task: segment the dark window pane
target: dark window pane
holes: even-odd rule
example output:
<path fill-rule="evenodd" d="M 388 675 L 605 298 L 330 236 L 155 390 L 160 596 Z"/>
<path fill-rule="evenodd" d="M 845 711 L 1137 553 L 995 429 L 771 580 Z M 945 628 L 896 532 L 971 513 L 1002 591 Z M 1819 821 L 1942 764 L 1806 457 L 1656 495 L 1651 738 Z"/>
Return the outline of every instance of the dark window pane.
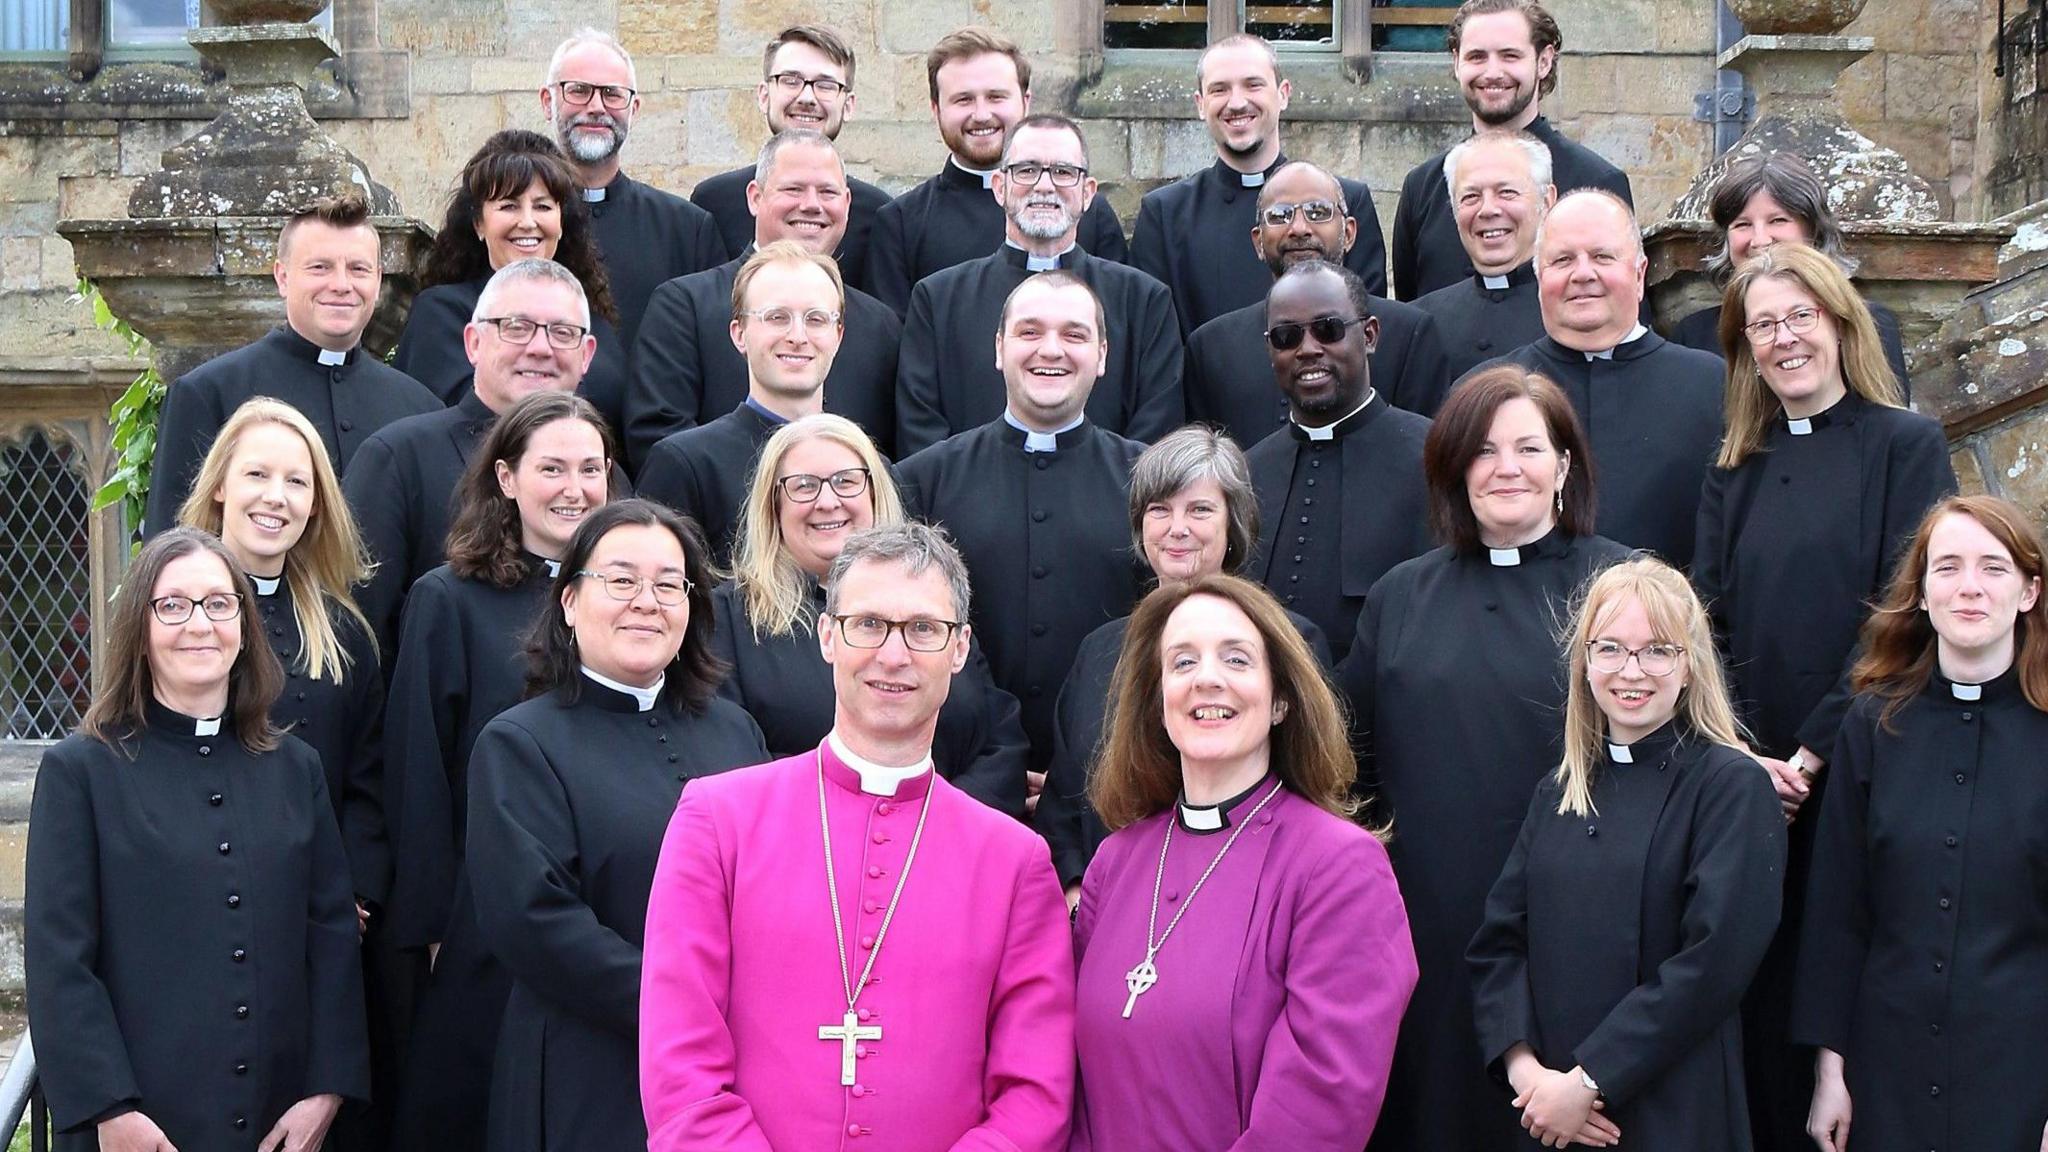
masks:
<path fill-rule="evenodd" d="M 184 46 L 186 31 L 199 25 L 201 0 L 107 0 L 107 40 L 109 46 L 118 48 Z"/>
<path fill-rule="evenodd" d="M 1459 0 L 1373 0 L 1372 47 L 1377 51 L 1441 53 L 1447 51 L 1446 26 L 1455 15 Z"/>
<path fill-rule="evenodd" d="M 50 740 L 61 738 L 77 724 L 90 700 L 90 555 L 89 496 L 82 459 L 67 440 L 47 438 L 40 430 L 34 429 L 0 440 L 0 507 L 0 738 Z"/>
<path fill-rule="evenodd" d="M 1336 41 L 1336 0 L 1294 0 L 1290 2 L 1265 2 L 1249 0 L 1246 9 L 1247 30 L 1272 42 L 1317 45 L 1334 45 Z"/>
<path fill-rule="evenodd" d="M 69 24 L 69 0 L 0 0 L 0 53 L 62 53 L 68 48 Z"/>
<path fill-rule="evenodd" d="M 1104 48 L 1202 48 L 1207 42 L 1208 4 L 1184 3 L 1177 0 L 1122 0 L 1111 0 L 1105 7 Z"/>

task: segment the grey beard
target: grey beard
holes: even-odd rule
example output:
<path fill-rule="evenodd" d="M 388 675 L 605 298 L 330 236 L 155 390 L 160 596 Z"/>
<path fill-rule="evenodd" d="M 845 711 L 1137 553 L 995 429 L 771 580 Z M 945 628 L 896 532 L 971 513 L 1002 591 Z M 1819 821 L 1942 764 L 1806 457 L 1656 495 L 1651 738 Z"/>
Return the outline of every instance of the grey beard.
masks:
<path fill-rule="evenodd" d="M 566 126 L 558 134 L 558 140 L 573 160 L 581 165 L 601 162 L 616 155 L 623 143 L 624 133 L 615 125 L 603 125 L 609 130 L 605 136 L 579 135 Z"/>
<path fill-rule="evenodd" d="M 1057 223 L 1032 217 L 1021 211 L 1013 219 L 1021 233 L 1031 239 L 1043 241 L 1058 240 L 1072 230 L 1076 222 L 1075 217 L 1062 207 Z"/>

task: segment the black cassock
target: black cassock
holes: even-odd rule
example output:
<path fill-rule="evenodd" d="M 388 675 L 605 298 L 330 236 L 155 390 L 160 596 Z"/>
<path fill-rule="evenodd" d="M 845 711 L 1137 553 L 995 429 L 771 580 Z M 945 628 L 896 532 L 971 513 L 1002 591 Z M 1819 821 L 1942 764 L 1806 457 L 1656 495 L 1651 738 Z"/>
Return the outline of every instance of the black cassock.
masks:
<path fill-rule="evenodd" d="M 950 532 L 973 577 L 973 629 L 987 655 L 997 685 L 1018 699 L 1031 748 L 1031 768 L 1042 771 L 1051 757 L 1053 708 L 1081 641 L 1103 623 L 1128 614 L 1141 589 L 1141 573 L 1131 557 L 1127 509 L 1130 468 L 1144 446 L 1086 422 L 1057 436 L 1056 451 L 1026 452 L 1026 433 L 1000 418 L 910 457 L 897 469 L 907 509 Z"/>
<path fill-rule="evenodd" d="M 357 451 L 376 431 L 401 418 L 440 409 L 443 403 L 416 380 L 353 347 L 336 364 L 321 361 L 336 357 L 282 325 L 251 344 L 218 357 L 181 376 L 167 391 L 157 426 L 156 450 L 145 518 L 145 533 L 150 536 L 174 525 L 177 513 L 221 427 L 243 403 L 260 395 L 283 401 L 302 413 L 314 426 L 337 473 L 345 475 Z"/>
<path fill-rule="evenodd" d="M 145 729 L 117 750 L 76 732 L 45 752 L 38 768 L 26 861 L 25 952 L 30 1026 L 60 1152 L 97 1150 L 96 1121 L 140 1109 L 181 1149 L 251 1149 L 287 1109 L 305 1097 L 327 1093 L 363 1100 L 371 1088 L 355 913 L 347 861 L 318 758 L 289 736 L 271 753 L 251 754 L 234 738 L 231 718 L 215 735 L 197 736 L 197 722 L 149 701 Z"/>
<path fill-rule="evenodd" d="M 489 278 L 427 288 L 416 296 L 393 358 L 393 366 L 415 377 L 450 406 L 457 405 L 471 392 L 473 369 L 465 350 L 462 333 Z M 628 347 L 611 323 L 594 312 L 590 321 L 598 346 L 589 368 L 575 391 L 592 402 L 613 430 L 622 427 L 627 375 Z M 486 339 L 496 339 L 495 334 L 486 333 Z"/>
<path fill-rule="evenodd" d="M 908 311 L 915 284 L 937 271 L 983 257 L 1005 242 L 1007 218 L 982 175 L 963 169 L 949 158 L 939 173 L 907 191 L 878 210 L 870 237 L 863 289 L 901 313 Z M 1127 264 L 1130 255 L 1120 221 L 1106 198 L 1098 195 L 1084 212 L 1078 230 L 1078 245 L 1103 260 Z"/>
<path fill-rule="evenodd" d="M 1360 733 L 1362 784 L 1375 798 L 1374 820 L 1392 818 L 1395 835 L 1389 847 L 1406 906 L 1421 974 L 1402 1031 L 1373 1147 L 1396 1150 L 1438 1147 L 1466 1152 L 1500 1152 L 1520 1146 L 1520 1128 L 1486 1071 L 1473 1031 L 1472 989 L 1463 958 L 1528 807 L 1524 800 L 1561 758 L 1566 669 L 1557 638 L 1576 592 L 1594 573 L 1627 556 L 1627 550 L 1601 537 L 1573 537 L 1557 530 L 1521 548 L 1460 553 L 1444 546 L 1397 566 L 1373 587 L 1360 614 L 1355 639 L 1336 676 Z"/>
<path fill-rule="evenodd" d="M 1701 489 L 1722 437 L 1724 367 L 1717 358 L 1672 344 L 1651 332 L 1613 349 L 1611 359 L 1589 356 L 1544 337 L 1500 359 L 1543 374 L 1559 386 L 1573 403 L 1595 457 L 1598 498 L 1597 533 L 1629 547 L 1651 550 L 1682 569 L 1692 564 Z"/>
<path fill-rule="evenodd" d="M 1524 263 L 1504 277 L 1484 276 L 1476 272 L 1416 299 L 1415 307 L 1434 317 L 1447 359 L 1447 379 L 1455 382 L 1478 365 L 1513 352 L 1545 336 L 1533 263 Z"/>
<path fill-rule="evenodd" d="M 456 489 L 469 458 L 495 420 L 495 415 L 472 390 L 454 407 L 401 421 L 368 440 L 360 453 L 364 466 L 344 478 L 344 488 L 364 543 L 378 567 L 369 581 L 357 590 L 357 603 L 370 621 L 387 675 L 398 653 L 403 605 L 414 582 L 443 562 Z"/>
<path fill-rule="evenodd" d="M 1255 576 L 1287 607 L 1313 621 L 1323 631 L 1335 659 L 1342 660 L 1350 648 L 1358 615 L 1368 591 L 1390 568 L 1430 548 L 1421 456 L 1429 420 L 1391 406 L 1376 392 L 1362 409 L 1337 422 L 1329 439 L 1315 439 L 1294 423 L 1259 442 L 1246 453 L 1259 503 L 1261 546 L 1246 574 Z"/>
<path fill-rule="evenodd" d="M 1027 253 L 1007 243 L 993 253 L 936 273 L 915 288 L 903 329 L 896 390 L 896 449 L 902 457 L 1001 416 L 1006 404 L 1004 381 L 996 362 L 995 341 L 1003 305 L 1013 289 L 1036 273 L 1026 268 Z M 1181 386 L 1183 351 L 1169 293 L 1163 284 L 1133 268 L 1071 249 L 1057 258 L 1058 266 L 1086 280 L 1101 299 L 1106 318 L 1108 370 L 1095 381 L 1086 408 L 1090 422 L 1119 435 L 1147 444 L 1181 425 L 1183 417 Z"/>
<path fill-rule="evenodd" d="M 2030 1057 L 2048 1026 L 2048 786 L 2041 757 L 2048 744 L 2048 716 L 2028 705 L 2011 670 L 1964 699 L 1939 673 L 1883 727 L 1879 699 L 1858 698 L 1838 738 L 1820 821 L 1792 1035 L 1799 1044 L 1826 1046 L 1842 1054 L 1854 1113 L 1852 1148 L 1859 1152 L 1921 1152 L 1925 1149 L 2036 1149 L 2048 1120 L 2048 1079 Z"/>
<path fill-rule="evenodd" d="M 643 466 L 637 491 L 639 495 L 662 503 L 693 518 L 702 529 L 719 567 L 728 563 L 742 522 L 745 498 L 762 445 L 785 422 L 744 400 L 736 407 L 711 422 L 670 435 L 653 445 Z"/>
<path fill-rule="evenodd" d="M 1288 425 L 1288 402 L 1277 386 L 1265 337 L 1265 305 L 1262 301 L 1215 318 L 1194 331 L 1188 342 L 1183 389 L 1187 420 L 1222 425 L 1241 446 L 1250 446 Z M 1380 321 L 1379 342 L 1370 360 L 1371 380 L 1393 406 L 1427 416 L 1435 414 L 1451 379 L 1435 320 L 1415 306 L 1374 297 L 1369 312 Z"/>
<path fill-rule="evenodd" d="M 544 607 L 553 563 L 530 556 L 527 579 L 509 589 L 457 577 L 446 564 L 423 576 L 407 599 L 403 637 L 389 691 L 386 714 L 387 788 L 396 870 L 387 928 L 395 945 L 423 953 L 429 944 L 442 944 L 431 972 L 423 975 L 398 1107 L 396 1148 L 482 1149 L 491 1069 L 510 980 L 480 938 L 462 863 L 467 825 L 467 789 L 472 748 L 485 725 L 523 696 L 525 665 L 520 644 Z"/>
<path fill-rule="evenodd" d="M 707 178 L 696 185 L 689 196 L 692 203 L 712 214 L 727 256 L 739 257 L 756 242 L 756 221 L 747 204 L 746 187 L 755 177 L 756 165 L 750 164 Z M 878 211 L 892 199 L 884 189 L 848 175 L 850 202 L 845 232 L 835 256 L 843 278 L 849 286 L 865 283 L 865 263 L 871 230 Z"/>
<path fill-rule="evenodd" d="M 1546 1067 L 1561 1071 L 1580 1065 L 1598 1084 L 1625 1146 L 1668 1152 L 1747 1152 L 1751 1145 L 1742 1084 L 1739 1002 L 1776 926 L 1785 853 L 1782 815 L 1766 772 L 1748 756 L 1690 735 L 1680 740 L 1677 720 L 1625 749 L 1633 762 L 1617 763 L 1610 754 L 1595 770 L 1592 816 L 1559 815 L 1556 782 L 1539 784 L 1504 869 L 1487 898 L 1484 924 L 1468 948 L 1480 1051 L 1498 1076 L 1509 1048 L 1526 1041 Z M 1497 1106 L 1513 1123 L 1512 1092 L 1502 1083 Z"/>
<path fill-rule="evenodd" d="M 1896 314 L 1885 306 L 1866 298 L 1865 303 L 1870 312 L 1886 357 L 1901 387 L 1904 400 L 1911 402 L 1910 380 L 1903 349 L 1901 328 Z M 1674 342 L 1720 356 L 1724 355 L 1718 334 L 1723 306 L 1716 304 L 1687 315 L 1673 327 L 1670 338 Z"/>
<path fill-rule="evenodd" d="M 1079 883 L 1097 849 L 1109 833 L 1088 797 L 1100 742 L 1107 733 L 1115 666 L 1129 623 L 1128 615 L 1098 627 L 1083 640 L 1057 700 L 1053 731 L 1054 751 L 1035 817 L 1035 825 L 1048 841 L 1062 888 Z M 1320 629 L 1309 619 L 1291 611 L 1286 613 L 1323 667 L 1331 664 L 1327 642 Z"/>
<path fill-rule="evenodd" d="M 583 677 L 572 703 L 561 690 L 516 706 L 488 723 L 474 747 L 472 779 L 479 803 L 471 807 L 467 852 L 482 940 L 511 974 L 512 982 L 493 1070 L 487 1145 L 494 1152 L 541 1152 L 552 1149 L 643 1151 L 648 1143 L 638 1089 L 639 986 L 647 905 L 661 843 L 686 781 L 768 760 L 757 725 L 739 708 L 714 696 L 700 713 L 672 707 L 658 699 L 644 712 L 636 698 Z"/>
<path fill-rule="evenodd" d="M 635 468 L 643 466 L 651 447 L 665 436 L 708 422 L 731 411 L 748 396 L 748 369 L 729 335 L 732 287 L 744 260 L 736 258 L 720 267 L 666 282 L 656 290 L 632 353 L 626 398 L 623 446 Z M 886 452 L 894 433 L 895 382 L 901 322 L 893 311 L 865 294 L 849 288 L 844 315 L 845 334 L 824 385 L 825 409 L 858 422 Z"/>
<path fill-rule="evenodd" d="M 1218 159 L 1210 167 L 1146 193 L 1134 224 L 1130 255 L 1131 263 L 1169 286 L 1184 337 L 1212 319 L 1264 300 L 1271 273 L 1254 249 L 1251 234 L 1258 223 L 1257 204 L 1263 182 L 1289 160 L 1281 155 L 1263 172 L 1248 177 Z M 1375 296 L 1386 296 L 1386 255 L 1379 221 L 1369 187 L 1362 182 L 1339 178 L 1348 209 L 1357 222 L 1356 240 L 1343 257 L 1344 265 L 1360 276 Z"/>
<path fill-rule="evenodd" d="M 619 316 L 616 341 L 622 351 L 631 349 L 642 317 L 655 288 L 666 281 L 720 265 L 728 258 L 716 224 L 707 211 L 677 195 L 631 179 L 621 171 L 603 190 L 603 199 L 590 200 L 590 189 L 584 193 L 594 239 Z"/>
<path fill-rule="evenodd" d="M 816 634 L 801 626 L 782 636 L 756 635 L 745 615 L 742 597 L 729 581 L 714 591 L 716 627 L 712 637 L 713 651 L 733 668 L 719 688 L 720 694 L 745 709 L 760 724 L 770 755 L 779 759 L 816 748 L 834 726 L 835 706 L 831 666 L 823 659 Z M 968 663 L 952 677 L 947 698 L 939 713 L 932 751 L 935 769 L 956 787 L 993 808 L 1020 819 L 1024 814 L 1029 746 L 1016 698 L 996 686 L 978 638 L 971 635 Z M 813 584 L 813 611 L 823 613 L 823 591 Z"/>
<path fill-rule="evenodd" d="M 1400 299 L 1412 301 L 1471 274 L 1473 270 L 1460 240 L 1444 170 L 1448 148 L 1410 171 L 1403 181 L 1392 232 L 1392 263 L 1394 292 Z M 1559 196 L 1586 187 L 1602 188 L 1633 204 L 1628 174 L 1585 146 L 1563 136 L 1545 117 L 1538 116 L 1524 129 L 1550 149 L 1554 184 Z"/>
<path fill-rule="evenodd" d="M 1693 580 L 1710 611 L 1727 663 L 1732 696 L 1762 753 L 1785 759 L 1803 744 L 1828 763 L 1852 694 L 1847 682 L 1860 628 L 1928 506 L 1957 489 L 1941 427 L 1930 417 L 1868 403 L 1851 393 L 1825 412 L 1796 425 L 1777 415 L 1761 447 L 1734 470 L 1710 468 L 1701 498 Z M 1750 997 L 1746 1019 L 1753 1115 L 1781 1149 L 1801 1135 L 1812 1088 L 1810 1053 L 1791 1047 L 1786 1036 L 1815 823 L 1827 787 L 1823 775 L 1791 830 L 1783 924 Z"/>

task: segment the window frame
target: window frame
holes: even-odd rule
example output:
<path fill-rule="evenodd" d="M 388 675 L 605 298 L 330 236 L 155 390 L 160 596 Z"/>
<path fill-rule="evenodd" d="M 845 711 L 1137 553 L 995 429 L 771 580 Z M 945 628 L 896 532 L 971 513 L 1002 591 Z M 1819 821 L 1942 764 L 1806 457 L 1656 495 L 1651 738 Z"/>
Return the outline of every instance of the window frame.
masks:
<path fill-rule="evenodd" d="M 1284 56 L 1340 58 L 1348 76 L 1360 82 L 1370 77 L 1372 10 L 1371 0 L 1334 0 L 1336 30 L 1333 45 L 1274 42 L 1274 48 Z M 1105 58 L 1105 25 L 1108 7 L 1115 0 L 1058 0 L 1061 47 L 1079 59 L 1084 83 L 1099 77 Z M 1247 4 L 1257 0 L 1212 0 L 1207 5 L 1206 44 L 1244 31 Z M 1148 49 L 1120 49 L 1116 51 L 1142 52 Z"/>

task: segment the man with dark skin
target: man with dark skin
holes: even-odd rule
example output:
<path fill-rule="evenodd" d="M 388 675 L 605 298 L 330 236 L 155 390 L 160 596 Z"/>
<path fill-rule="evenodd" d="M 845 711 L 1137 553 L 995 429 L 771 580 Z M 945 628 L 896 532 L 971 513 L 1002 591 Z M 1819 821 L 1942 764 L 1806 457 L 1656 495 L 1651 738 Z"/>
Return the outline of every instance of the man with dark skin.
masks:
<path fill-rule="evenodd" d="M 1268 295 L 1266 338 L 1276 385 L 1288 404 L 1289 423 L 1254 446 L 1247 455 L 1260 506 L 1261 548 L 1252 570 L 1285 605 L 1316 623 L 1332 641 L 1333 659 L 1347 651 L 1366 592 L 1387 569 L 1430 548 L 1421 457 L 1428 419 L 1391 406 L 1372 384 L 1371 359 L 1380 332 L 1364 283 L 1342 266 L 1311 258 L 1284 270 Z"/>
<path fill-rule="evenodd" d="M 1188 419 L 1221 425 L 1242 445 L 1254 444 L 1287 423 L 1287 405 L 1265 384 L 1270 367 L 1264 343 L 1265 303 L 1261 300 L 1201 324 L 1189 339 L 1184 388 Z M 1340 180 L 1316 164 L 1297 160 L 1278 167 L 1261 188 L 1250 236 L 1253 254 L 1276 278 L 1292 265 L 1313 258 L 1340 265 L 1360 230 Z M 1450 380 L 1433 319 L 1413 307 L 1373 296 L 1369 311 L 1379 324 L 1379 341 L 1373 355 L 1374 373 L 1392 405 L 1426 415 L 1433 412 Z"/>

